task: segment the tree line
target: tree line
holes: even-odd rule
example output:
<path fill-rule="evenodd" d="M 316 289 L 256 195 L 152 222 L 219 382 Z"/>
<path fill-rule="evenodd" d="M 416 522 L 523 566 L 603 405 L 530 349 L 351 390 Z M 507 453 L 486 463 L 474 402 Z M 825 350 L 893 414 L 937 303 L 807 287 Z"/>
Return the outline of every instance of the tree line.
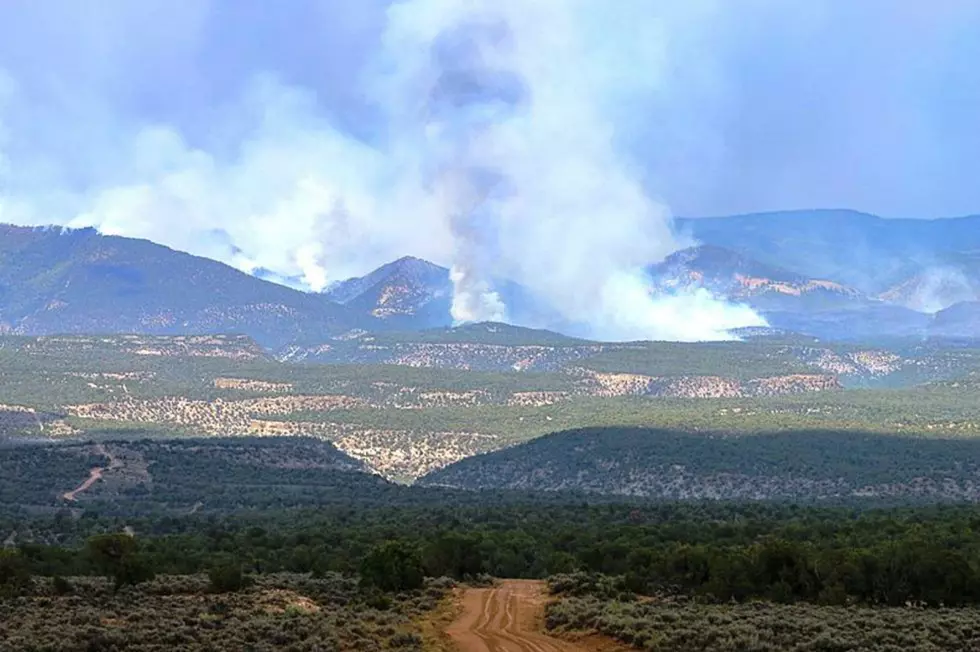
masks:
<path fill-rule="evenodd" d="M 590 503 L 567 498 L 522 502 L 484 496 L 484 500 L 367 508 L 335 506 L 319 510 L 287 510 L 277 513 L 160 517 L 126 521 L 138 536 L 119 534 L 124 523 L 95 515 L 47 524 L 64 532 L 51 543 L 24 543 L 5 553 L 0 568 L 0 583 L 14 587 L 27 574 L 46 576 L 105 575 L 121 586 L 157 574 L 211 573 L 219 584 L 236 585 L 250 575 L 284 571 L 322 575 L 331 571 L 355 576 L 386 591 L 415 587 L 424 576 L 469 579 L 483 576 L 541 578 L 564 573 L 584 572 L 619 577 L 627 590 L 637 593 L 682 592 L 712 600 L 763 598 L 785 602 L 900 604 L 907 602 L 951 605 L 980 603 L 980 508 L 971 506 L 866 510 L 766 504 L 683 503 Z"/>

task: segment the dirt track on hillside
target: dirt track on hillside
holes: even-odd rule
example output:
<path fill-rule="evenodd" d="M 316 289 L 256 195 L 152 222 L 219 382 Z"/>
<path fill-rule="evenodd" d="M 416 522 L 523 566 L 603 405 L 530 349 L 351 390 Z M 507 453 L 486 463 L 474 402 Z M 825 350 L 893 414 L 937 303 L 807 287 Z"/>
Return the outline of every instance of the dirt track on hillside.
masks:
<path fill-rule="evenodd" d="M 544 582 L 517 580 L 505 580 L 491 588 L 467 589 L 462 596 L 462 611 L 456 621 L 447 629 L 447 633 L 461 652 L 588 652 L 599 648 L 592 646 L 585 647 L 541 634 L 546 599 Z"/>
<path fill-rule="evenodd" d="M 100 443 L 96 447 L 97 453 L 108 458 L 109 462 L 108 467 L 95 467 L 91 469 L 89 477 L 75 489 L 62 494 L 63 499 L 72 502 L 76 501 L 77 495 L 87 490 L 102 478 L 103 474 L 106 470 L 115 470 L 121 467 L 122 463 L 118 460 Z"/>

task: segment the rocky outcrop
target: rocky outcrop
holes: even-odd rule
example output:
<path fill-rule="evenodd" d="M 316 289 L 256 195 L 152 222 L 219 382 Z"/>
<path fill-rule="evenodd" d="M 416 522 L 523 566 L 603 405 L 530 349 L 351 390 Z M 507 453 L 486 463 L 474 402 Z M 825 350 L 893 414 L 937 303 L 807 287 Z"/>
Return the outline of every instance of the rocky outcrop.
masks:
<path fill-rule="evenodd" d="M 644 396 L 686 398 L 731 398 L 761 396 L 771 396 L 840 389 L 840 384 L 836 376 L 828 374 L 792 374 L 753 379 L 744 381 L 717 376 L 688 376 L 664 378 L 634 374 L 591 372 L 587 370 L 578 370 L 584 377 L 582 384 L 585 393 L 600 397 L 627 396 Z"/>
<path fill-rule="evenodd" d="M 201 434 L 224 435 L 249 433 L 253 418 L 304 412 L 318 412 L 363 407 L 367 404 L 362 399 L 340 395 L 325 395 L 321 396 L 293 396 L 269 397 L 229 401 L 218 399 L 212 401 L 194 400 L 178 397 L 153 400 L 128 400 L 110 403 L 79 404 L 67 407 L 68 414 L 76 417 L 98 421 L 117 421 L 134 423 L 167 424 L 189 428 Z"/>
<path fill-rule="evenodd" d="M 278 383 L 249 379 L 227 378 L 214 378 L 214 385 L 216 389 L 228 389 L 259 393 L 286 393 L 292 391 L 293 387 L 292 383 Z"/>

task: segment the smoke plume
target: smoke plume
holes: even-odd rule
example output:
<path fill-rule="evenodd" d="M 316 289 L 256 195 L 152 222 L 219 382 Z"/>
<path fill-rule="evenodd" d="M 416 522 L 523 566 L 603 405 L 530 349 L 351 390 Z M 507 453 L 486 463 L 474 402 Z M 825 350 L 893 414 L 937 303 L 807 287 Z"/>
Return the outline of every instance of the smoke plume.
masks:
<path fill-rule="evenodd" d="M 297 277 L 312 291 L 406 253 L 449 265 L 454 286 L 453 315 L 458 321 L 510 320 L 531 325 L 557 325 L 583 335 L 607 339 L 716 339 L 729 337 L 728 329 L 765 323 L 747 307 L 728 304 L 703 292 L 653 298 L 644 269 L 687 243 L 674 237 L 669 210 L 646 195 L 635 161 L 624 154 L 616 111 L 655 87 L 667 61 L 652 32 L 595 33 L 592 22 L 617 11 L 579 0 L 405 0 L 388 6 L 380 41 L 359 82 L 374 120 L 361 137 L 320 110 L 315 93 L 268 73 L 256 72 L 237 98 L 216 103 L 211 130 L 188 130 L 166 122 L 138 123 L 97 99 L 90 105 L 61 106 L 61 117 L 93 115 L 94 133 L 104 126 L 112 132 L 95 147 L 79 134 L 79 150 L 99 153 L 84 175 L 67 175 L 38 152 L 25 147 L 11 154 L 18 165 L 12 190 L 0 198 L 0 221 L 96 226 L 105 233 L 143 237 L 225 261 L 247 271 L 267 270 L 282 277 Z M 18 107 L 40 105 L 51 89 L 11 85 Z M 627 61 L 650 66 L 642 88 L 616 66 Z M 508 305 L 507 287 L 525 291 L 532 307 Z M 628 57 L 616 54 L 619 47 L 633 47 Z"/>
<path fill-rule="evenodd" d="M 953 266 L 941 265 L 929 267 L 898 289 L 904 296 L 900 297 L 902 304 L 919 312 L 934 313 L 943 310 L 957 303 L 978 300 L 978 290 L 975 281 L 967 276 L 964 271 Z"/>
<path fill-rule="evenodd" d="M 497 285 L 513 281 L 529 291 L 537 303 L 566 324 L 585 325 L 586 334 L 607 338 L 712 339 L 726 337 L 726 329 L 763 323 L 747 308 L 727 305 L 706 296 L 676 296 L 655 300 L 649 296 L 643 269 L 681 246 L 672 233 L 668 209 L 650 200 L 615 145 L 614 127 L 602 103 L 626 89 L 615 89 L 615 73 L 591 60 L 591 50 L 574 0 L 533 3 L 506 1 L 416 0 L 393 6 L 385 39 L 387 72 L 380 77 L 397 151 L 406 153 L 405 165 L 415 170 L 445 222 L 452 240 L 453 316 L 461 321 L 506 319 L 507 309 Z"/>

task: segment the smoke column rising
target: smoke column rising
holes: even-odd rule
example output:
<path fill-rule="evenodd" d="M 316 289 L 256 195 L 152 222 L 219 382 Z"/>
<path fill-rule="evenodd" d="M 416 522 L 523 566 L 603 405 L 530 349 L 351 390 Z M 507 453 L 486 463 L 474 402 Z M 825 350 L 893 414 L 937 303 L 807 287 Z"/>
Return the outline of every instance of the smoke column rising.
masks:
<path fill-rule="evenodd" d="M 531 326 L 551 326 L 602 339 L 715 339 L 728 337 L 727 329 L 763 323 L 751 310 L 699 294 L 651 299 L 643 269 L 687 243 L 674 238 L 669 211 L 646 196 L 631 161 L 622 155 L 618 117 L 636 96 L 659 88 L 669 49 L 657 37 L 664 6 L 629 0 L 614 5 L 584 0 L 403 0 L 386 7 L 379 43 L 362 73 L 362 89 L 378 115 L 367 136 L 356 137 L 324 114 L 316 92 L 267 71 L 255 70 L 238 95 L 192 113 L 202 121 L 190 129 L 176 121 L 139 119 L 126 110 L 124 92 L 144 71 L 127 69 L 131 57 L 71 55 L 90 76 L 73 88 L 73 66 L 49 89 L 46 77 L 24 74 L 0 85 L 0 126 L 8 130 L 8 180 L 0 189 L 0 221 L 98 227 L 105 233 L 148 238 L 192 253 L 213 257 L 248 271 L 266 269 L 316 290 L 407 253 L 450 266 L 455 290 L 453 313 L 458 321 L 507 319 Z M 125 34 L 137 28 L 157 32 L 130 4 L 116 21 L 100 21 L 97 41 L 140 46 Z M 195 44 L 175 22 L 149 60 L 194 62 Z M 189 16 L 193 38 L 206 39 L 207 10 Z M 530 306 L 507 305 L 515 283 L 527 290 Z M 166 72 L 173 80 L 195 69 L 190 64 Z M 240 3 L 205 3 L 234 12 Z"/>
<path fill-rule="evenodd" d="M 604 92 L 615 94 L 616 71 L 596 66 L 579 30 L 588 14 L 577 0 L 550 0 L 532 3 L 513 0 L 416 0 L 393 6 L 386 36 L 386 61 L 393 63 L 379 79 L 394 128 L 393 138 L 431 194 L 452 237 L 453 314 L 460 321 L 506 319 L 507 310 L 494 284 L 511 280 L 530 290 L 535 299 L 566 323 L 584 325 L 587 334 L 608 339 L 725 339 L 727 329 L 765 323 L 748 308 L 729 305 L 702 294 L 652 299 L 647 292 L 644 267 L 678 249 L 667 208 L 650 201 L 615 149 L 613 125 L 605 118 L 600 101 Z"/>

